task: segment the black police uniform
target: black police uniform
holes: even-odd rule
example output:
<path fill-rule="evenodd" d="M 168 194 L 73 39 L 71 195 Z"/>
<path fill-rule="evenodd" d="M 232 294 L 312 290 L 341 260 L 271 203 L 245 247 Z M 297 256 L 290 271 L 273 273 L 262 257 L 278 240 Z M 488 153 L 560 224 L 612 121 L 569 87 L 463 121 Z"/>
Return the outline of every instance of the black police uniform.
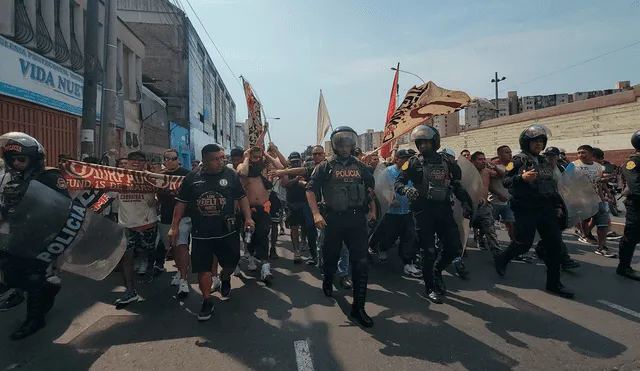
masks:
<path fill-rule="evenodd" d="M 504 276 L 507 264 L 514 258 L 527 252 L 531 247 L 537 230 L 541 238 L 545 243 L 544 261 L 547 267 L 547 290 L 556 294 L 566 297 L 573 297 L 573 293 L 566 290 L 560 281 L 560 270 L 562 243 L 560 223 L 558 221 L 558 211 L 563 202 L 558 192 L 557 183 L 553 176 L 554 170 L 553 166 L 543 155 L 536 155 L 524 150 L 519 154 L 515 155 L 511 163 L 507 165 L 507 171 L 503 179 L 503 184 L 509 191 L 512 196 L 511 207 L 515 215 L 515 222 L 514 239 L 508 247 L 502 253 L 495 257 L 496 270 L 500 276 Z M 522 173 L 534 169 L 537 173 L 536 180 L 529 184 L 522 177 Z M 528 146 L 529 142 L 523 142 Z"/>
<path fill-rule="evenodd" d="M 640 273 L 636 271 L 631 267 L 631 263 L 634 253 L 636 245 L 640 242 L 640 153 L 636 152 L 625 164 L 621 166 L 621 172 L 626 182 L 626 188 L 624 192 L 626 195 L 626 199 L 624 203 L 626 208 L 626 215 L 624 233 L 619 245 L 619 263 L 616 271 L 619 275 L 636 280 L 640 280 Z M 636 149 L 640 151 L 640 144 Z M 633 135 L 640 135 L 639 132 Z"/>
<path fill-rule="evenodd" d="M 5 252 L 0 255 L 0 259 L 5 283 L 8 287 L 24 290 L 27 294 L 27 319 L 20 329 L 12 334 L 12 338 L 16 340 L 26 337 L 45 326 L 44 317 L 53 308 L 55 297 L 60 289 L 60 285 L 47 281 L 47 274 L 48 264 L 38 259 L 19 256 Z M 11 180 L 5 185 L 1 196 L 2 200 L 0 207 L 0 211 L 4 220 L 11 222 L 11 209 L 19 203 L 32 180 L 36 180 L 64 196 L 70 198 L 66 183 L 57 169 L 29 169 L 24 173 L 9 170 L 5 176 L 11 176 Z M 43 251 L 47 248 L 43 244 Z"/>
<path fill-rule="evenodd" d="M 366 297 L 369 263 L 367 237 L 367 222 L 365 217 L 369 202 L 368 189 L 374 189 L 375 181 L 372 174 L 368 172 L 365 166 L 354 157 L 350 156 L 345 160 L 339 160 L 335 158 L 329 161 L 325 161 L 316 167 L 306 189 L 318 194 L 320 190 L 324 198 L 326 210 L 326 222 L 325 237 L 322 251 L 325 282 L 322 287 L 326 295 L 331 296 L 331 280 L 336 270 L 343 242 L 348 247 L 354 282 L 353 287 L 354 302 L 352 308 L 364 308 Z"/>
<path fill-rule="evenodd" d="M 234 170 L 224 167 L 220 173 L 216 174 L 205 173 L 200 169 L 190 172 L 184 179 L 178 191 L 175 201 L 187 204 L 188 215 L 192 221 L 192 265 L 192 269 L 194 273 L 210 272 L 214 254 L 223 269 L 233 271 L 237 265 L 240 258 L 240 245 L 237 233 L 234 201 L 240 200 L 246 196 L 238 175 Z"/>
<path fill-rule="evenodd" d="M 440 303 L 439 295 L 444 295 L 446 290 L 442 281 L 441 272 L 461 253 L 462 247 L 459 230 L 453 214 L 452 194 L 456 196 L 465 207 L 471 207 L 472 202 L 469 195 L 460 185 L 461 173 L 460 167 L 448 157 L 440 153 L 433 153 L 431 157 L 414 156 L 403 166 L 395 184 L 395 191 L 406 196 L 407 184 L 411 181 L 419 193 L 418 198 L 410 201 L 410 206 L 413 213 L 417 242 L 424 251 L 423 260 L 423 274 L 425 285 L 432 301 Z M 435 243 L 435 236 L 436 232 L 443 243 L 443 248 L 437 255 Z"/>

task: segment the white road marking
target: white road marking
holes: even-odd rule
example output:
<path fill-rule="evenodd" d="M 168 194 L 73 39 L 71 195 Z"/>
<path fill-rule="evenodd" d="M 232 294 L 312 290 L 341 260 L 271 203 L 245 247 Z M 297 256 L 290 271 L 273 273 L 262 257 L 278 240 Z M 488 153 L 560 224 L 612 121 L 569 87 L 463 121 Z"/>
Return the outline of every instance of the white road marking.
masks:
<path fill-rule="evenodd" d="M 294 342 L 294 347 L 296 355 L 296 359 L 298 371 L 313 371 L 314 369 L 308 342 L 305 340 L 299 340 Z"/>
<path fill-rule="evenodd" d="M 605 300 L 598 300 L 597 302 L 604 305 L 608 306 L 619 311 L 635 317 L 640 319 L 640 313 L 637 312 L 619 305 L 609 302 Z"/>

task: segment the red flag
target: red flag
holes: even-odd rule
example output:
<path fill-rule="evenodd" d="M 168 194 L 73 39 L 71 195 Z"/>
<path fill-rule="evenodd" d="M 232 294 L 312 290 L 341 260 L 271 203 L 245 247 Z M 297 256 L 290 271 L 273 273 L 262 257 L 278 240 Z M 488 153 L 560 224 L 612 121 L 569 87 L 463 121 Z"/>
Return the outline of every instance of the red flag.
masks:
<path fill-rule="evenodd" d="M 387 128 L 396 109 L 397 102 L 396 100 L 398 87 L 399 67 L 399 63 L 398 63 L 393 83 L 385 124 L 385 132 Z M 380 152 L 380 157 L 387 158 L 391 155 L 391 142 L 388 142 L 381 147 Z"/>

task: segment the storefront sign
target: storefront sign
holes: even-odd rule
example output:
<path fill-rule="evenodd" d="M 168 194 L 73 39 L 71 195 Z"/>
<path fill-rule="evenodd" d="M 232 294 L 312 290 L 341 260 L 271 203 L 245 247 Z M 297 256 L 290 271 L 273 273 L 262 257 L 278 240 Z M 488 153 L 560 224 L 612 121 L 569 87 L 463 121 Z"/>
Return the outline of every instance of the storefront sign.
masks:
<path fill-rule="evenodd" d="M 79 116 L 82 116 L 83 77 L 48 59 L 3 37 L 0 37 L 0 94 L 11 96 Z M 101 88 L 98 88 L 97 111 L 97 120 L 100 116 Z"/>

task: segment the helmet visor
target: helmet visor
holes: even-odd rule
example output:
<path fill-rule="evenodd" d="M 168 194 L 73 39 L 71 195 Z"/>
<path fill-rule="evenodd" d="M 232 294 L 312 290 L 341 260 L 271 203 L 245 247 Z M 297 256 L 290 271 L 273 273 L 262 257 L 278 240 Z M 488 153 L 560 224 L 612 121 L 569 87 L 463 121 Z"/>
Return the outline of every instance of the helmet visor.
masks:
<path fill-rule="evenodd" d="M 341 132 L 334 134 L 331 139 L 332 146 L 337 153 L 343 156 L 349 155 L 354 148 L 355 148 L 357 136 L 351 132 Z"/>
<path fill-rule="evenodd" d="M 537 138 L 537 137 L 546 136 L 544 137 L 549 138 L 552 136 L 551 131 L 545 126 L 540 124 L 536 124 L 531 126 L 525 130 L 524 135 L 530 139 Z"/>
<path fill-rule="evenodd" d="M 411 140 L 415 142 L 415 141 L 420 140 L 430 140 L 432 139 L 436 136 L 437 132 L 431 127 L 426 125 L 422 125 L 418 126 L 412 131 L 411 136 Z"/>

